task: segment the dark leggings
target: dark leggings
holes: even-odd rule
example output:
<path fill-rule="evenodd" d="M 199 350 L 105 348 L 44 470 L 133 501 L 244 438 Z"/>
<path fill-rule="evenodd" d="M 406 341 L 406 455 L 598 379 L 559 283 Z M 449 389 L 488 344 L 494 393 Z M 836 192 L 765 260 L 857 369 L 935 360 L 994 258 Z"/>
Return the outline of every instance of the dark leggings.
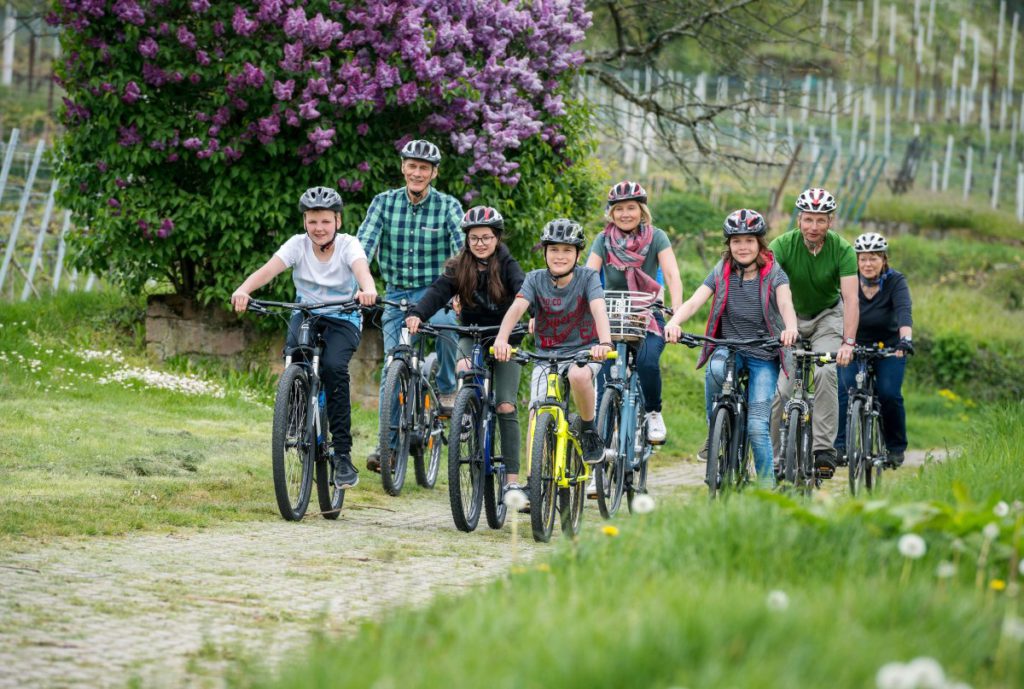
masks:
<path fill-rule="evenodd" d="M 359 345 L 361 332 L 353 323 L 336 319 L 320 318 L 316 324 L 317 330 L 323 334 L 324 342 L 320 363 L 320 373 L 324 389 L 327 395 L 327 409 L 333 447 L 336 455 L 350 455 L 352 445 L 349 363 Z M 302 313 L 296 313 L 291 317 L 286 343 L 286 353 L 291 351 L 298 343 L 298 331 L 302 321 Z"/>

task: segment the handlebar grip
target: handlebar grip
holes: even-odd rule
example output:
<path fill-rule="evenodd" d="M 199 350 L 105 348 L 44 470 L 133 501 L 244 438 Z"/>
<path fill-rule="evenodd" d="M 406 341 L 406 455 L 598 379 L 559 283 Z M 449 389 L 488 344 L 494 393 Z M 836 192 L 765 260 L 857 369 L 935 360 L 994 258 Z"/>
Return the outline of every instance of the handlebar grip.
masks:
<path fill-rule="evenodd" d="M 618 358 L 618 352 L 613 350 L 606 355 L 606 360 L 614 360 Z"/>

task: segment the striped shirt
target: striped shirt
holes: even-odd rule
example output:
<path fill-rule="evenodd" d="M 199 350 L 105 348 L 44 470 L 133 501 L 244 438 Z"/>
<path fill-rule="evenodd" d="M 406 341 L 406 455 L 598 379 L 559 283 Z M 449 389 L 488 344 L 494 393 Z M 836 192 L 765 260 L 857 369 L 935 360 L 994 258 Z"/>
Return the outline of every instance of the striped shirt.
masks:
<path fill-rule="evenodd" d="M 744 281 L 736 272 L 729 276 L 728 296 L 721 322 L 720 337 L 724 339 L 750 339 L 769 336 L 760 299 L 760 280 L 756 277 Z M 778 354 L 753 347 L 735 347 L 736 350 L 759 359 L 768 360 L 776 358 Z M 789 283 L 787 275 L 779 270 L 769 287 L 773 297 L 780 285 Z M 711 290 L 715 289 L 714 270 L 703 283 Z"/>
<path fill-rule="evenodd" d="M 389 288 L 416 289 L 430 285 L 442 273 L 445 260 L 462 248 L 464 238 L 460 228 L 463 212 L 460 204 L 455 198 L 429 187 L 426 197 L 415 205 L 410 202 L 404 186 L 375 196 L 356 235 L 370 261 L 376 255 L 382 277 Z"/>

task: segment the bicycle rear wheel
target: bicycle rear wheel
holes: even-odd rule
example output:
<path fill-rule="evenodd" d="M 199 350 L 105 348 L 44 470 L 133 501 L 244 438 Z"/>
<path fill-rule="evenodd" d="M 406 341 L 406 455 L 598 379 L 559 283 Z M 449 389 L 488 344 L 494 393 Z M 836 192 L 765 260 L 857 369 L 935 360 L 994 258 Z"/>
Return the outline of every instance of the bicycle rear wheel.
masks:
<path fill-rule="evenodd" d="M 867 413 L 864 424 L 864 442 L 865 452 L 869 460 L 865 464 L 865 485 L 870 492 L 876 490 L 881 486 L 883 467 L 882 459 L 884 455 L 881 429 L 879 417 Z"/>
<path fill-rule="evenodd" d="M 803 472 L 802 442 L 803 430 L 803 421 L 799 409 L 793 409 L 789 414 L 788 422 L 785 431 L 785 443 L 783 448 L 785 480 L 795 486 L 799 486 L 805 479 Z"/>
<path fill-rule="evenodd" d="M 503 501 L 503 490 L 506 478 L 506 472 L 504 458 L 501 454 L 501 439 L 500 424 L 492 417 L 490 438 L 491 450 L 491 471 L 485 475 L 484 500 L 484 510 L 488 525 L 491 529 L 499 529 L 503 526 L 507 513 L 507 509 Z"/>
<path fill-rule="evenodd" d="M 384 489 L 390 495 L 395 496 L 399 495 L 403 487 L 407 469 L 413 423 L 413 401 L 410 396 L 411 386 L 409 369 L 405 362 L 395 358 L 387 369 L 381 407 L 381 419 L 379 425 L 380 470 Z"/>
<path fill-rule="evenodd" d="M 340 515 L 344 500 L 346 491 L 336 487 L 334 483 L 334 473 L 335 469 L 329 455 L 324 451 L 327 447 L 321 447 L 317 454 L 315 465 L 315 474 L 318 500 L 322 516 L 326 519 L 333 520 L 337 519 Z"/>
<path fill-rule="evenodd" d="M 435 486 L 439 470 L 442 451 L 441 434 L 444 422 L 437 415 L 438 402 L 433 393 L 432 384 L 439 366 L 436 353 L 430 353 L 423 362 L 422 373 L 423 379 L 420 389 L 420 398 L 417 405 L 418 415 L 418 438 L 413 449 L 414 468 L 417 483 L 422 487 L 431 488 Z"/>
<path fill-rule="evenodd" d="M 311 421 L 309 417 L 310 403 L 310 390 L 307 370 L 298 364 L 291 364 L 283 373 L 279 381 L 275 400 L 272 433 L 272 469 L 276 499 L 279 510 L 284 519 L 292 521 L 301 520 L 306 511 L 311 492 L 315 446 Z"/>
<path fill-rule="evenodd" d="M 478 424 L 480 419 L 480 404 L 473 388 L 465 387 L 459 391 L 454 403 L 451 417 L 448 465 L 448 481 L 450 504 L 454 523 L 459 530 L 469 533 L 477 528 L 483 499 L 484 469 Z"/>
<path fill-rule="evenodd" d="M 541 412 L 536 418 L 533 436 L 533 445 L 531 449 L 531 473 L 529 478 L 531 523 L 534 539 L 541 542 L 549 542 L 553 528 L 556 508 L 555 459 L 557 444 L 557 421 L 550 412 Z"/>
<path fill-rule="evenodd" d="M 719 407 L 714 413 L 709 438 L 706 481 L 708 486 L 709 498 L 714 499 L 719 492 L 729 490 L 731 478 L 729 457 L 732 434 L 731 418 L 728 411 L 725 407 Z"/>
<path fill-rule="evenodd" d="M 564 488 L 559 488 L 559 501 L 561 525 L 563 533 L 570 538 L 579 534 L 586 491 L 587 472 L 582 457 L 575 444 L 571 441 L 566 444 L 566 477 L 569 485 Z M 579 439 L 582 427 L 579 415 L 574 414 L 569 417 L 570 431 L 574 438 Z"/>
<path fill-rule="evenodd" d="M 598 432 L 606 448 L 611 449 L 614 453 L 613 459 L 595 465 L 595 483 L 597 494 L 597 504 L 602 517 L 608 519 L 614 516 L 620 507 L 625 485 L 625 470 L 626 458 L 620 447 L 621 394 L 619 390 L 609 386 L 604 389 L 598 417 Z"/>
<path fill-rule="evenodd" d="M 848 411 L 846 434 L 848 468 L 849 474 L 849 484 L 851 495 L 858 496 L 864 489 L 871 461 L 865 452 L 867 439 L 864 423 L 864 407 L 862 399 L 856 399 L 851 402 Z"/>

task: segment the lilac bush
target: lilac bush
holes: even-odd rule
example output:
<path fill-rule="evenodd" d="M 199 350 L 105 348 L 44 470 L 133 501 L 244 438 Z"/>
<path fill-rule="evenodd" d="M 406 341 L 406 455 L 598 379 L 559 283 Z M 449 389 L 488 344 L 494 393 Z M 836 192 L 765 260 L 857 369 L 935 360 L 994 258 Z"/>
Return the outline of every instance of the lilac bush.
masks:
<path fill-rule="evenodd" d="M 108 268 L 133 287 L 150 277 L 166 276 L 180 293 L 218 299 L 248 269 L 297 227 L 293 201 L 306 185 L 329 183 L 344 191 L 351 232 L 372 195 L 400 182 L 396 152 L 410 138 L 431 138 L 445 152 L 440 188 L 469 200 L 482 196 L 497 205 L 507 203 L 534 224 L 554 209 L 576 213 L 590 201 L 589 171 L 572 166 L 589 151 L 585 112 L 570 98 L 569 83 L 583 57 L 576 47 L 591 21 L 583 0 L 406 0 L 341 2 L 309 0 L 210 1 L 56 0 L 48 21 L 63 26 L 64 59 L 57 74 L 66 91 L 60 172 L 65 184 L 65 202 L 89 230 L 81 236 L 83 261 L 95 269 Z"/>

